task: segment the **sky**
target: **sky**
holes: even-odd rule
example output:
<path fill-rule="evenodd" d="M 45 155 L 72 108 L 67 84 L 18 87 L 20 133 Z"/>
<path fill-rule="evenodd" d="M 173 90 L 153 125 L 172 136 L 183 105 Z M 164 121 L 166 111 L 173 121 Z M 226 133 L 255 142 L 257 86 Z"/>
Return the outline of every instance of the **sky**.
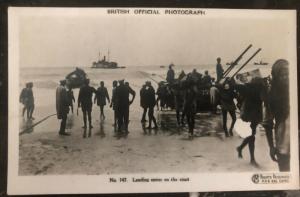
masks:
<path fill-rule="evenodd" d="M 21 16 L 19 23 L 19 51 L 21 67 L 72 67 L 77 66 L 82 67 L 91 66 L 93 61 L 99 60 L 99 54 L 104 55 L 110 49 L 110 61 L 115 61 L 121 66 L 167 65 L 171 63 L 182 65 L 214 64 L 217 57 L 222 57 L 223 63 L 233 61 L 250 44 L 254 45 L 241 62 L 245 61 L 250 56 L 259 48 L 263 48 L 254 61 L 262 60 L 268 62 L 272 62 L 279 58 L 289 58 L 289 51 L 291 47 L 291 24 L 283 17 L 248 16 L 244 17 L 229 16 L 201 17 L 176 15 L 172 16 L 160 16 L 144 15 L 140 16 L 124 15 L 82 15 L 75 15 L 37 15 Z"/>

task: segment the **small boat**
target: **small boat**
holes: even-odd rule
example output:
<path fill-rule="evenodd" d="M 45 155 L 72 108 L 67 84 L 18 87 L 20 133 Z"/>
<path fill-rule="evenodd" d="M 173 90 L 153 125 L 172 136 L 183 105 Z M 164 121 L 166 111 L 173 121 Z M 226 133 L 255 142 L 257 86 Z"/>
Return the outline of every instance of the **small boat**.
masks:
<path fill-rule="evenodd" d="M 67 75 L 66 78 L 67 83 L 70 88 L 80 88 L 84 83 L 87 78 L 87 75 L 83 69 L 77 68 L 76 67 L 75 71 L 72 72 Z"/>
<path fill-rule="evenodd" d="M 254 65 L 268 65 L 268 63 L 266 62 L 261 61 L 259 62 L 254 62 Z"/>

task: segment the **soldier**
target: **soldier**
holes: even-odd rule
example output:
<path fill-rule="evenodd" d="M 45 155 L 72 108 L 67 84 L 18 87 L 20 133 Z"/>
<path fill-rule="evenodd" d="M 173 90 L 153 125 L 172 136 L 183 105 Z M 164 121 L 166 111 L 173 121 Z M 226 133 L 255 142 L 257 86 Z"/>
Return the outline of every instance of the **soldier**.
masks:
<path fill-rule="evenodd" d="M 277 162 L 280 171 L 290 171 L 290 125 L 289 127 L 290 120 L 289 113 L 290 115 L 289 94 L 289 72 L 288 68 L 289 64 L 287 60 L 279 59 L 274 64 L 272 67 L 272 78 L 270 90 L 269 90 L 265 104 L 265 111 L 263 125 L 266 131 L 266 135 L 268 143 L 270 150 L 270 156 L 272 160 Z M 273 127 L 274 129 L 274 135 L 273 132 Z"/>
<path fill-rule="evenodd" d="M 158 103 L 159 101 L 160 103 L 160 109 L 161 111 L 164 107 L 165 109 L 166 102 L 165 104 L 166 100 L 166 88 L 163 82 L 161 82 L 158 84 L 158 88 L 156 93 L 157 95 L 157 101 L 156 99 L 157 108 L 159 108 Z"/>
<path fill-rule="evenodd" d="M 128 86 L 124 84 L 124 80 L 120 80 L 119 82 L 119 86 L 116 89 L 116 99 L 117 103 L 118 119 L 118 132 L 120 133 L 123 126 L 124 126 L 126 134 L 127 133 L 130 133 L 128 132 L 129 114 L 129 104 L 130 106 L 133 102 L 135 98 L 136 93 L 135 92 L 128 84 Z M 129 101 L 129 94 L 133 95 L 131 101 Z"/>
<path fill-rule="evenodd" d="M 184 112 L 187 118 L 187 121 L 189 129 L 189 138 L 193 138 L 194 135 L 194 131 L 195 117 L 197 107 L 196 98 L 196 90 L 194 84 L 194 82 L 190 79 L 188 79 L 187 84 L 185 89 L 184 102 Z"/>
<path fill-rule="evenodd" d="M 22 90 L 19 98 L 20 104 L 21 102 L 24 106 L 22 112 L 22 116 L 24 117 L 25 112 L 27 111 L 27 119 L 29 119 L 29 115 L 27 107 L 28 107 L 28 97 L 29 83 L 26 83 L 25 89 L 24 87 Z"/>
<path fill-rule="evenodd" d="M 103 109 L 104 111 L 104 107 L 106 104 L 106 99 L 107 99 L 109 103 L 110 101 L 109 95 L 107 89 L 104 85 L 104 83 L 102 80 L 100 83 L 100 87 L 97 89 L 96 94 L 94 100 L 94 102 L 95 104 L 97 100 L 97 105 L 100 106 L 100 119 L 102 118 L 104 121 L 105 117 L 104 113 Z"/>
<path fill-rule="evenodd" d="M 236 96 L 236 95 L 233 89 L 228 82 L 225 82 L 223 86 L 219 89 L 220 91 L 220 97 L 222 113 L 223 121 L 223 127 L 225 134 L 226 137 L 233 136 L 233 132 L 234 125 L 236 121 L 236 116 L 235 112 L 236 108 L 234 101 L 234 99 Z M 227 115 L 228 111 L 230 115 L 232 120 L 230 128 L 228 133 L 227 124 Z"/>
<path fill-rule="evenodd" d="M 221 64 L 221 59 L 219 56 L 217 59 L 216 71 L 217 75 L 217 81 L 218 83 L 221 79 L 223 75 L 224 70 L 223 69 L 222 65 Z"/>
<path fill-rule="evenodd" d="M 205 74 L 203 78 L 203 84 L 206 86 L 210 87 L 212 85 L 212 81 L 211 77 L 206 69 Z"/>
<path fill-rule="evenodd" d="M 252 131 L 252 134 L 244 139 L 240 146 L 237 147 L 238 157 L 242 159 L 242 152 L 243 148 L 247 145 L 249 146 L 250 156 L 250 163 L 255 166 L 258 166 L 257 162 L 256 162 L 254 153 L 255 147 L 255 140 L 256 128 L 258 124 L 258 123 L 262 121 L 262 101 L 263 95 L 265 90 L 263 80 L 262 78 L 253 78 L 250 83 L 246 84 L 235 84 L 236 89 L 242 97 L 243 99 L 241 102 L 241 112 L 240 116 L 242 120 L 246 122 L 250 122 L 250 126 Z"/>
<path fill-rule="evenodd" d="M 117 108 L 116 93 L 116 89 L 118 85 L 118 82 L 115 80 L 114 79 L 112 86 L 113 86 L 112 93 L 112 97 L 110 107 L 113 108 L 114 112 L 114 122 L 113 126 L 116 126 L 117 124 L 117 116 L 118 118 Z"/>
<path fill-rule="evenodd" d="M 91 114 L 92 110 L 92 104 L 93 106 L 92 99 L 93 93 L 97 94 L 96 93 L 96 89 L 90 86 L 89 85 L 90 80 L 86 78 L 85 83 L 80 89 L 78 99 L 78 105 L 79 109 L 80 107 L 82 108 L 84 125 L 83 128 L 86 129 L 87 127 L 87 118 L 88 116 L 89 128 L 91 129 L 93 128 L 92 123 L 92 118 Z"/>
<path fill-rule="evenodd" d="M 169 83 L 173 83 L 175 78 L 175 73 L 173 69 L 174 64 L 170 64 L 169 67 L 169 69 L 167 73 L 166 81 Z"/>
<path fill-rule="evenodd" d="M 65 132 L 67 117 L 67 115 L 69 111 L 69 100 L 66 88 L 65 89 L 66 81 L 67 80 L 62 80 L 60 81 L 60 85 L 56 90 L 56 104 L 57 118 L 60 119 L 61 119 L 61 123 L 59 133 L 59 135 L 66 135 L 66 136 L 70 135 L 69 133 Z"/>
<path fill-rule="evenodd" d="M 146 93 L 147 81 L 146 84 L 143 85 L 140 91 L 140 105 L 143 109 L 143 113 L 141 121 L 142 123 L 146 122 L 146 117 L 145 119 L 147 111 L 146 98 L 147 100 L 146 95 L 147 97 Z"/>
<path fill-rule="evenodd" d="M 156 118 L 154 116 L 154 109 L 156 102 L 155 95 L 155 91 L 150 81 L 147 81 L 146 84 L 147 88 L 145 93 L 146 103 L 147 108 L 149 109 L 148 113 L 149 123 L 149 127 L 148 125 L 147 129 L 151 129 L 153 128 L 151 126 L 153 121 L 154 125 L 154 129 L 157 129 L 158 127 L 156 122 Z"/>
<path fill-rule="evenodd" d="M 34 102 L 34 97 L 32 89 L 33 87 L 33 83 L 31 82 L 28 83 L 27 98 L 27 117 L 32 120 L 34 120 L 34 117 L 32 115 L 35 107 Z"/>

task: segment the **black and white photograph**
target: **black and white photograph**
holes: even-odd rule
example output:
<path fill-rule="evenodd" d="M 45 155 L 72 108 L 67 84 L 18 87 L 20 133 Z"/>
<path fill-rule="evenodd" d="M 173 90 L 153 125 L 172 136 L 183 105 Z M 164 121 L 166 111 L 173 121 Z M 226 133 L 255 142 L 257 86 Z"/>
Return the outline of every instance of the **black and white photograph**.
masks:
<path fill-rule="evenodd" d="M 296 10 L 248 10 L 169 8 L 16 8 L 8 9 L 9 83 L 9 119 L 8 190 L 9 194 L 101 193 L 115 193 L 199 191 L 266 190 L 299 189 L 298 136 L 296 32 Z"/>

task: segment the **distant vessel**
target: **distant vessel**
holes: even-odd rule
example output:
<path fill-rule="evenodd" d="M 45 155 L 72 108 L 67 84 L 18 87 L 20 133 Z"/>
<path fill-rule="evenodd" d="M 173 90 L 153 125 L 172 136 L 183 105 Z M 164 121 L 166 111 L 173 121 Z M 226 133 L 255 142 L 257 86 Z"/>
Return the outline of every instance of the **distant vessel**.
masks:
<path fill-rule="evenodd" d="M 254 65 L 268 65 L 268 63 L 266 62 L 261 61 L 259 62 L 254 62 Z"/>
<path fill-rule="evenodd" d="M 99 55 L 99 60 L 97 62 L 93 62 L 91 69 L 92 68 L 97 68 L 106 69 L 110 69 L 125 68 L 124 66 L 121 67 L 120 68 L 116 62 L 110 62 L 109 59 L 109 50 L 108 53 L 108 60 L 106 60 L 106 56 L 105 55 L 101 61 L 100 58 L 100 52 Z"/>

